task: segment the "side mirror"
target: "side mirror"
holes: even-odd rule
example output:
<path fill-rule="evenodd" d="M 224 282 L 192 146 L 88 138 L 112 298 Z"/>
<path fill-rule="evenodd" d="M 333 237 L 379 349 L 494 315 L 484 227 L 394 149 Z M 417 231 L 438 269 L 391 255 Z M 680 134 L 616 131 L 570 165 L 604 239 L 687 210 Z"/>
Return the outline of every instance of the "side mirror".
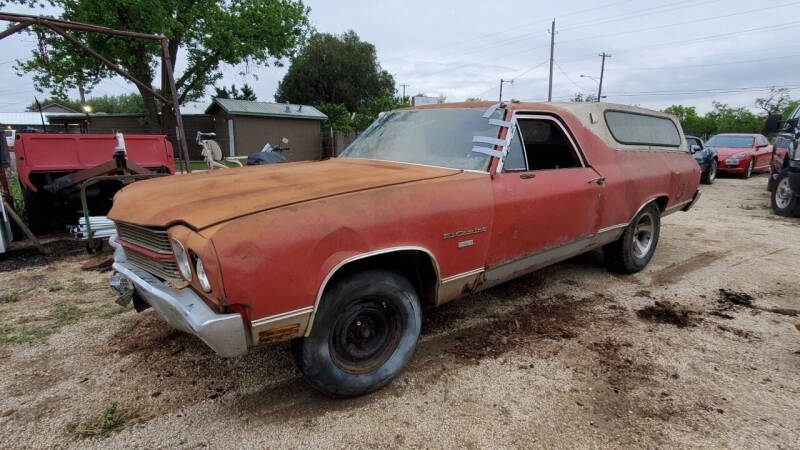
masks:
<path fill-rule="evenodd" d="M 782 116 L 779 114 L 770 114 L 767 119 L 765 123 L 764 130 L 763 134 L 767 135 L 775 133 L 779 131 L 782 120 Z"/>
<path fill-rule="evenodd" d="M 690 151 L 691 153 L 695 153 L 702 150 L 702 148 L 700 145 L 694 144 L 692 146 L 691 144 Z"/>

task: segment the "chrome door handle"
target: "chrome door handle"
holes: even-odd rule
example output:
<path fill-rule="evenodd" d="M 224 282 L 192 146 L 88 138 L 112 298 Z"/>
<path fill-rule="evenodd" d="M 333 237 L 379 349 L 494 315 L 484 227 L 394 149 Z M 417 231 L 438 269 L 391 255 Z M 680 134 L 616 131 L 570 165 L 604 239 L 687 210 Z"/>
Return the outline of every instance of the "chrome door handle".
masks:
<path fill-rule="evenodd" d="M 521 180 L 522 179 L 532 179 L 537 175 L 529 173 L 524 173 L 520 175 Z"/>
<path fill-rule="evenodd" d="M 588 180 L 588 183 L 592 183 L 596 182 L 599 185 L 603 185 L 606 180 L 606 178 L 604 177 L 598 177 Z"/>

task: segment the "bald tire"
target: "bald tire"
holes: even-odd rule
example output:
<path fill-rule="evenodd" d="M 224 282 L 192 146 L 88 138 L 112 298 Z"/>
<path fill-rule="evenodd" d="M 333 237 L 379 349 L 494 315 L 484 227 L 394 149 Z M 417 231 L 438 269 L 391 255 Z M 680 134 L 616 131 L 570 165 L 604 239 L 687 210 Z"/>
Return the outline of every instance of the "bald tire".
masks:
<path fill-rule="evenodd" d="M 323 295 L 309 337 L 292 340 L 292 349 L 297 365 L 311 386 L 328 396 L 340 398 L 367 394 L 383 387 L 393 380 L 404 368 L 414 353 L 421 329 L 421 310 L 418 295 L 412 284 L 404 277 L 392 271 L 376 269 L 347 275 L 334 283 Z M 382 349 L 377 356 L 364 362 L 356 359 L 366 352 L 361 346 L 372 349 L 369 338 L 386 344 L 376 346 Z M 373 336 L 365 339 L 361 328 L 362 324 L 373 324 L 365 334 Z M 364 339 L 366 343 L 348 344 L 355 333 L 355 340 Z M 388 337 L 386 342 L 374 336 L 381 336 L 384 330 Z M 387 317 L 382 323 L 381 314 Z"/>
<path fill-rule="evenodd" d="M 629 274 L 638 272 L 645 268 L 651 259 L 656 249 L 660 233 L 660 210 L 655 203 L 650 203 L 641 210 L 631 222 L 618 240 L 604 246 L 603 249 L 604 257 L 607 266 L 610 271 Z M 641 257 L 635 254 L 633 241 L 637 224 L 645 214 L 650 214 L 653 219 L 653 241 L 647 253 Z"/>

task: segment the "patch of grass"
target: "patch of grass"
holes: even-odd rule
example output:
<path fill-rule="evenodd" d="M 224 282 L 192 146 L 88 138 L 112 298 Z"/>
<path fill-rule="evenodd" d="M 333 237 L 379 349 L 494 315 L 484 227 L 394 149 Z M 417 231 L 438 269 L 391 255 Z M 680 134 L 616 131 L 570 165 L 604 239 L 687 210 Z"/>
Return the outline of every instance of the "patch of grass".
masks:
<path fill-rule="evenodd" d="M 756 208 L 756 206 L 750 205 L 740 204 L 739 207 L 741 209 L 749 211 L 757 209 Z"/>
<path fill-rule="evenodd" d="M 0 297 L 0 303 L 14 303 L 18 301 L 19 301 L 19 297 L 18 293 L 8 293 L 1 296 Z"/>
<path fill-rule="evenodd" d="M 64 288 L 63 286 L 57 283 L 51 285 L 48 285 L 45 289 L 49 292 L 57 292 L 63 290 Z"/>
<path fill-rule="evenodd" d="M 127 305 L 129 306 L 117 306 L 112 309 L 105 312 L 101 314 L 101 317 L 106 318 L 110 318 L 131 310 L 133 309 L 131 305 Z"/>
<path fill-rule="evenodd" d="M 40 321 L 45 319 L 40 317 L 28 315 L 29 316 L 23 316 L 17 319 L 16 323 L 20 324 L 24 324 L 36 321 Z"/>
<path fill-rule="evenodd" d="M 209 168 L 205 161 L 190 161 L 190 166 L 192 170 L 208 170 Z M 184 165 L 182 160 L 177 160 L 175 166 L 176 172 L 180 172 Z M 224 162 L 222 163 L 226 165 L 231 168 L 236 168 L 240 166 L 236 163 Z"/>
<path fill-rule="evenodd" d="M 22 191 L 17 178 L 15 177 L 10 177 L 8 180 L 9 189 L 13 200 L 13 208 L 19 215 L 24 217 L 26 212 Z"/>
<path fill-rule="evenodd" d="M 119 411 L 119 401 L 113 401 L 95 417 L 82 422 L 72 422 L 67 424 L 65 428 L 68 433 L 77 435 L 82 438 L 106 436 L 122 427 L 128 418 Z"/>
<path fill-rule="evenodd" d="M 87 291 L 89 286 L 84 280 L 78 277 L 73 277 L 71 280 L 71 284 L 68 290 L 73 293 L 83 293 Z"/>
<path fill-rule="evenodd" d="M 17 330 L 7 329 L 0 330 L 0 343 L 27 343 L 46 338 L 54 333 L 56 331 L 52 327 L 42 326 L 24 326 Z"/>
<path fill-rule="evenodd" d="M 140 319 L 134 319 L 127 323 L 125 327 L 122 331 L 122 334 L 127 334 L 131 332 L 139 325 L 140 321 Z"/>
<path fill-rule="evenodd" d="M 76 323 L 88 312 L 75 306 L 64 303 L 58 303 L 51 309 L 49 317 L 54 320 L 56 325 L 59 327 Z"/>

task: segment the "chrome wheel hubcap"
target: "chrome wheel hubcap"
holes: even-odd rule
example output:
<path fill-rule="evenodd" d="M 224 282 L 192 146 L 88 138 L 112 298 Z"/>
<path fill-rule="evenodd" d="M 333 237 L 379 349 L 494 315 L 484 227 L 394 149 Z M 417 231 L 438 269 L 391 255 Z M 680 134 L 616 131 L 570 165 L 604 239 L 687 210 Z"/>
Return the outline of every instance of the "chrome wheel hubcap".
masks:
<path fill-rule="evenodd" d="M 748 177 L 752 174 L 753 166 L 753 161 L 751 160 L 747 167 L 746 172 L 746 176 L 748 176 Z"/>
<path fill-rule="evenodd" d="M 775 200 L 776 206 L 780 209 L 787 209 L 791 201 L 792 194 L 793 194 L 789 184 L 788 178 L 783 178 L 780 182 L 776 188 Z"/>
<path fill-rule="evenodd" d="M 653 215 L 648 212 L 641 216 L 636 223 L 633 235 L 633 247 L 634 255 L 638 258 L 644 258 L 649 252 L 652 246 L 655 227 L 655 221 Z"/>
<path fill-rule="evenodd" d="M 717 163 L 716 161 L 712 161 L 712 163 L 709 169 L 709 175 L 708 177 L 711 182 L 715 179 L 717 171 Z"/>

